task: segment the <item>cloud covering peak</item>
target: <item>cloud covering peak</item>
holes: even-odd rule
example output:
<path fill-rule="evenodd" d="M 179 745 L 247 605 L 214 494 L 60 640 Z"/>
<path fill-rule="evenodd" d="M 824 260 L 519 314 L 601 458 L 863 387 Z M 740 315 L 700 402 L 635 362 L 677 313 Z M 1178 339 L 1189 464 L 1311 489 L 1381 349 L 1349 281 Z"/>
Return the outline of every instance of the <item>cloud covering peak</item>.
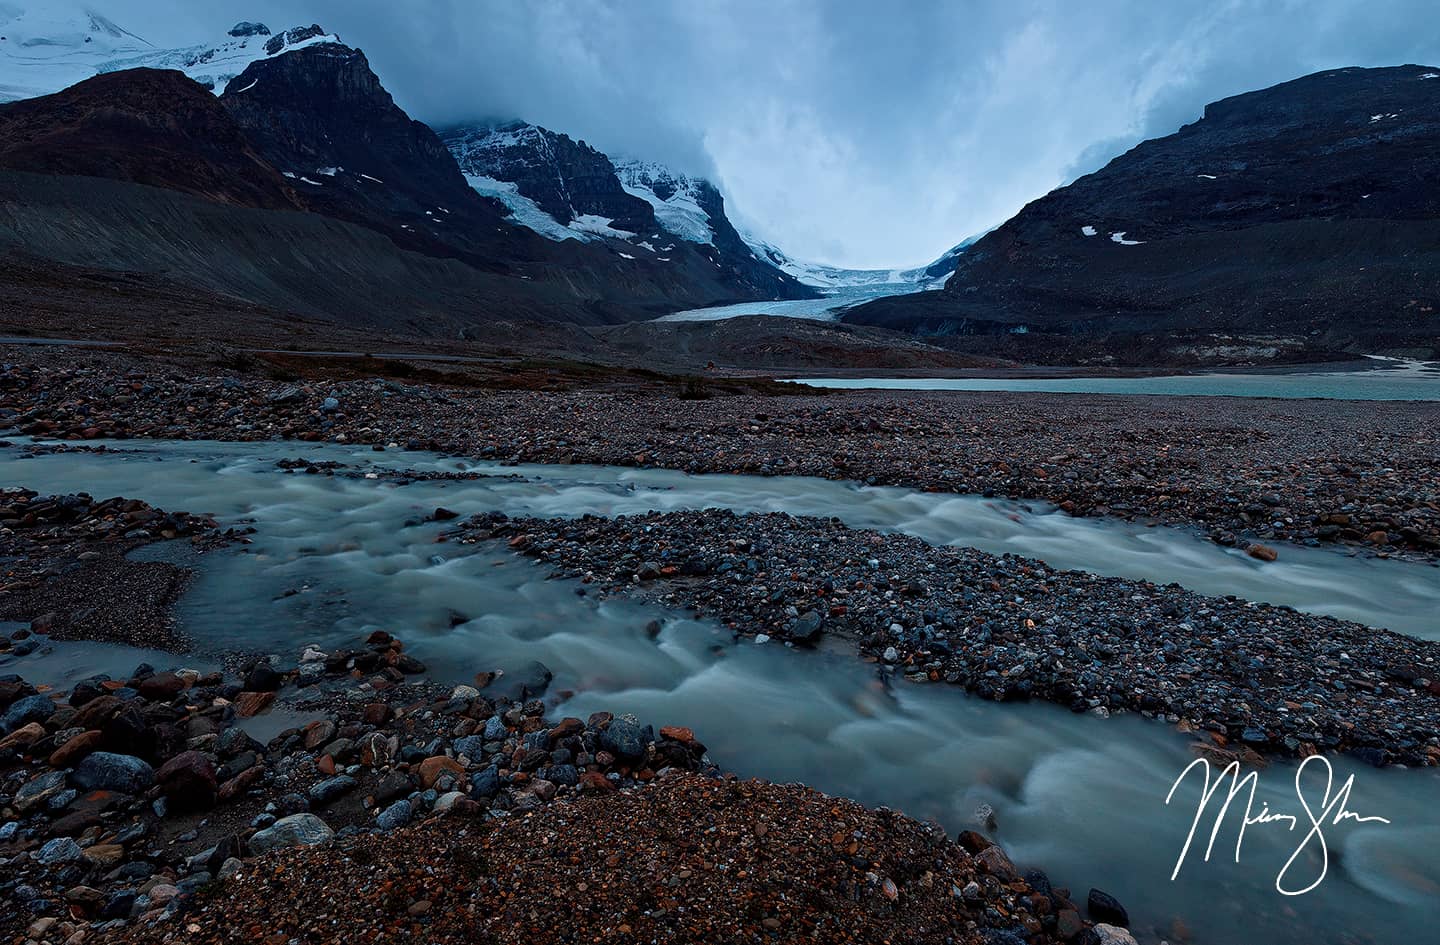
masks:
<path fill-rule="evenodd" d="M 736 0 L 683 3 L 666 0 L 414 0 L 325 0 L 184 4 L 163 0 L 94 0 L 98 11 L 153 42 L 192 42 L 223 33 L 234 21 L 262 19 L 274 29 L 317 21 L 363 50 L 402 106 L 436 127 L 474 119 L 522 118 L 580 138 L 613 155 L 652 158 L 717 180 L 735 216 L 796 257 L 847 266 L 888 267 L 927 262 L 961 239 L 1004 220 L 1029 201 L 1150 136 L 1168 133 L 1199 116 L 1206 102 L 1330 67 L 1440 61 L 1440 20 L 1430 2 L 1411 0 L 1227 0 L 1201 5 L 1105 0 L 1083 5 L 1052 0 L 913 0 L 887 8 L 867 0 Z"/>

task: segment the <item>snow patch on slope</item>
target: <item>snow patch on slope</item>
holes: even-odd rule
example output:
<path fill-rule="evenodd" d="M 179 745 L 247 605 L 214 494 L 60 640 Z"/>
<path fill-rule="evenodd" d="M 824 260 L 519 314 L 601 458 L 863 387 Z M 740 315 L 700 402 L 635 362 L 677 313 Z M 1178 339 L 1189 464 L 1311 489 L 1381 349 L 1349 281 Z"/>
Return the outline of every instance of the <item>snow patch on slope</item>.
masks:
<path fill-rule="evenodd" d="M 472 188 L 482 195 L 500 200 L 510 211 L 509 219 L 518 224 L 528 227 L 540 235 L 552 240 L 579 239 L 584 240 L 589 238 L 558 222 L 555 218 L 540 208 L 534 201 L 520 193 L 517 184 L 479 175 L 466 174 L 466 179 Z"/>
<path fill-rule="evenodd" d="M 709 215 L 699 204 L 700 183 L 697 179 L 673 172 L 661 165 L 647 162 L 632 160 L 615 163 L 615 167 L 622 187 L 626 192 L 651 204 L 657 221 L 666 232 L 690 242 L 713 245 L 714 234 Z"/>
<path fill-rule="evenodd" d="M 583 214 L 578 216 L 569 224 L 569 228 L 577 233 L 590 234 L 595 236 L 622 239 L 631 239 L 637 235 L 632 232 L 618 229 L 611 226 L 613 220 L 594 214 Z"/>
<path fill-rule="evenodd" d="M 558 242 L 571 239 L 587 242 L 605 238 L 630 239 L 636 234 L 613 228 L 609 219 L 596 215 L 580 215 L 567 226 L 561 223 L 528 197 L 520 193 L 517 183 L 499 180 L 482 175 L 466 174 L 465 178 L 472 188 L 482 195 L 501 201 L 510 211 L 507 220 L 526 227 L 544 237 Z"/>

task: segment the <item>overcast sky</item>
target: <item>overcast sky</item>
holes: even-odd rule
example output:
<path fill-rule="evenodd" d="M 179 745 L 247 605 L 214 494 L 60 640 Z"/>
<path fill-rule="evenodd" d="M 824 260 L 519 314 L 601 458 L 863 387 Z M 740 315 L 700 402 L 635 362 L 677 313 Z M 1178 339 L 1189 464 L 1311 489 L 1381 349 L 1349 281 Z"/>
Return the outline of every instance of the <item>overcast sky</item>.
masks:
<path fill-rule="evenodd" d="M 1027 202 L 1150 136 L 1168 133 L 1199 116 L 1205 102 L 1329 67 L 1440 62 L 1440 20 L 1434 0 L 1208 0 L 1088 0 L 465 0 L 93 0 L 92 7 L 153 42 L 200 42 L 242 19 L 262 20 L 274 30 L 314 21 L 362 49 L 403 108 L 435 126 L 484 117 L 520 117 L 585 140 L 610 154 L 649 157 L 713 177 L 725 192 L 732 216 L 796 257 L 847 266 L 886 267 L 924 263 L 965 237 L 1001 222 Z"/>

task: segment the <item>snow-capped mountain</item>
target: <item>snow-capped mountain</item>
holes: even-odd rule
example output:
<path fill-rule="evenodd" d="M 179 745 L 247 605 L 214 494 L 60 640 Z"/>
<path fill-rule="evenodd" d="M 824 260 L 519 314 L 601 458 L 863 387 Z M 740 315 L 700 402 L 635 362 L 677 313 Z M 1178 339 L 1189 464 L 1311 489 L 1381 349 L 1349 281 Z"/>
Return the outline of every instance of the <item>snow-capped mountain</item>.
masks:
<path fill-rule="evenodd" d="M 141 67 L 179 70 L 219 95 L 230 81 L 254 61 L 313 44 L 340 41 L 315 24 L 274 33 L 262 23 L 240 22 L 212 43 L 176 48 L 161 48 L 86 6 L 59 0 L 29 0 L 25 6 L 10 0 L 0 0 L 0 102 L 51 94 L 97 74 Z"/>
<path fill-rule="evenodd" d="M 677 264 L 683 262 L 710 271 L 724 284 L 759 299 L 804 298 L 814 294 L 751 250 L 726 217 L 722 194 L 706 180 L 677 172 L 657 163 L 634 160 L 616 161 L 582 141 L 529 123 L 511 122 L 496 126 L 465 126 L 449 129 L 441 135 L 473 189 L 502 203 L 510 210 L 510 220 L 554 241 L 622 241 L 630 245 L 615 248 L 625 258 Z"/>

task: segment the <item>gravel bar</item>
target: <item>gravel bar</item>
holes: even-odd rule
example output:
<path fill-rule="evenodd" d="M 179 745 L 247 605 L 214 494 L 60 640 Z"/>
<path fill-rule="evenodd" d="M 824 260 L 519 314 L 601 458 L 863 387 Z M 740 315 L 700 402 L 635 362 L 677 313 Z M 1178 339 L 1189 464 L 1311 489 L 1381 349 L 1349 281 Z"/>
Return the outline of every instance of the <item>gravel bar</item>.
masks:
<path fill-rule="evenodd" d="M 706 510 L 606 518 L 510 519 L 497 512 L 474 517 L 459 529 L 461 541 L 507 540 L 512 549 L 556 567 L 556 576 L 581 579 L 600 595 L 631 594 L 722 621 L 744 635 L 812 645 L 824 636 L 839 637 L 911 679 L 960 685 L 984 699 L 1041 699 L 1100 716 L 1131 710 L 1195 733 L 1213 754 L 1298 756 L 1343 750 L 1371 764 L 1440 765 L 1440 645 L 1353 623 L 1239 599 L 1202 596 L 1177 586 L 1052 569 L 1041 561 L 953 546 L 936 547 L 914 537 L 852 529 L 833 519 Z"/>

